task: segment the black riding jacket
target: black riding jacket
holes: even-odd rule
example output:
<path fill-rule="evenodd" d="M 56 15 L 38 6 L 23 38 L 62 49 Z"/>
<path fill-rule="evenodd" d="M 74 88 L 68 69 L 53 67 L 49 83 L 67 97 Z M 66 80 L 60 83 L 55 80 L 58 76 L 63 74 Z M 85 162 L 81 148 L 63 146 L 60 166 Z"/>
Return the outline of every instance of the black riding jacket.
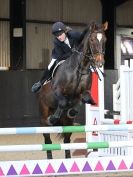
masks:
<path fill-rule="evenodd" d="M 72 29 L 71 31 L 70 31 L 66 34 L 68 38 L 71 48 L 65 43 L 60 41 L 56 38 L 54 40 L 54 47 L 52 51 L 52 58 L 59 60 L 57 61 L 65 60 L 69 57 L 70 57 L 72 53 L 72 49 L 78 46 L 82 40 L 86 32 L 84 29 L 83 33 L 73 31 Z"/>

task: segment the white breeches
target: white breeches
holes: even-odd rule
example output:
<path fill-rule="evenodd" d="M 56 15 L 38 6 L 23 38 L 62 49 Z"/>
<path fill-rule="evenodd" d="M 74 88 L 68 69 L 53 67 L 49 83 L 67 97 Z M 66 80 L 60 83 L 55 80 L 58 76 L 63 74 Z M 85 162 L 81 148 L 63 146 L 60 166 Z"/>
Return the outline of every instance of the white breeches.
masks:
<path fill-rule="evenodd" d="M 53 59 L 52 57 L 51 61 L 48 66 L 48 70 L 50 70 L 54 63 L 55 63 L 56 59 Z"/>

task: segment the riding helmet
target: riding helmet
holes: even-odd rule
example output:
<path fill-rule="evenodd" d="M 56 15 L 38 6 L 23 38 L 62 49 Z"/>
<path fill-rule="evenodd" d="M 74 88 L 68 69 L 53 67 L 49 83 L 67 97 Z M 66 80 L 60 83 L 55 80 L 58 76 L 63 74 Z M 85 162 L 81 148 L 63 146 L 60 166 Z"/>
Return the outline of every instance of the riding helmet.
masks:
<path fill-rule="evenodd" d="M 63 33 L 61 32 L 65 32 L 66 28 L 67 27 L 63 24 L 65 23 L 59 22 L 57 22 L 53 24 L 52 29 L 52 34 L 57 35 Z"/>

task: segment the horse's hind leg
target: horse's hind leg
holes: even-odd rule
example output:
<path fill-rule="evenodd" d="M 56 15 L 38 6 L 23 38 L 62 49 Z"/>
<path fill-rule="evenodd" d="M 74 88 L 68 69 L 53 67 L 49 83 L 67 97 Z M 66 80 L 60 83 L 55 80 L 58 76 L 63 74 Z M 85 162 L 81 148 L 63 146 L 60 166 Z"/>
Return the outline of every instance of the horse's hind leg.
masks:
<path fill-rule="evenodd" d="M 64 143 L 70 143 L 70 138 L 72 133 L 64 133 Z M 65 150 L 65 158 L 71 158 L 71 154 L 70 150 Z"/>
<path fill-rule="evenodd" d="M 51 137 L 50 139 L 50 134 L 43 134 L 44 138 L 45 144 L 52 144 Z M 52 156 L 52 152 L 53 151 L 49 150 L 45 153 L 47 153 L 47 159 L 52 159 L 53 157 Z"/>

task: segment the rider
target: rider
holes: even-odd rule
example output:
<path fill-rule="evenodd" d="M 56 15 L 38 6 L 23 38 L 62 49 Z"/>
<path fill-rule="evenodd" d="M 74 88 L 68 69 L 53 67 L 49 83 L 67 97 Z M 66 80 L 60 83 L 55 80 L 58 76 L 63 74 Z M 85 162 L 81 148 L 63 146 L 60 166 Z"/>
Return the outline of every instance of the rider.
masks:
<path fill-rule="evenodd" d="M 54 36 L 55 37 L 54 42 L 54 47 L 52 51 L 51 61 L 47 68 L 44 72 L 39 82 L 35 83 L 32 87 L 31 91 L 34 92 L 35 92 L 39 91 L 44 82 L 50 78 L 52 73 L 52 71 L 57 62 L 62 61 L 60 60 L 65 60 L 71 56 L 74 47 L 75 49 L 80 43 L 84 37 L 87 31 L 87 29 L 85 29 L 82 33 L 77 31 L 72 30 L 72 29 L 64 24 L 65 23 L 59 22 L 57 22 L 53 24 L 52 29 L 52 33 Z M 93 100 L 92 101 L 93 103 Z"/>
<path fill-rule="evenodd" d="M 47 68 L 44 72 L 39 82 L 35 83 L 32 87 L 32 92 L 36 92 L 40 89 L 44 82 L 50 78 L 53 68 L 56 63 L 56 61 L 58 62 L 62 60 L 66 60 L 72 53 L 72 49 L 78 45 L 80 43 L 82 35 L 81 33 L 73 30 L 69 27 L 67 27 L 64 23 L 60 22 L 57 22 L 53 24 L 52 29 L 52 33 L 55 37 L 54 42 L 54 47 L 52 51 L 52 58 L 50 63 Z"/>

